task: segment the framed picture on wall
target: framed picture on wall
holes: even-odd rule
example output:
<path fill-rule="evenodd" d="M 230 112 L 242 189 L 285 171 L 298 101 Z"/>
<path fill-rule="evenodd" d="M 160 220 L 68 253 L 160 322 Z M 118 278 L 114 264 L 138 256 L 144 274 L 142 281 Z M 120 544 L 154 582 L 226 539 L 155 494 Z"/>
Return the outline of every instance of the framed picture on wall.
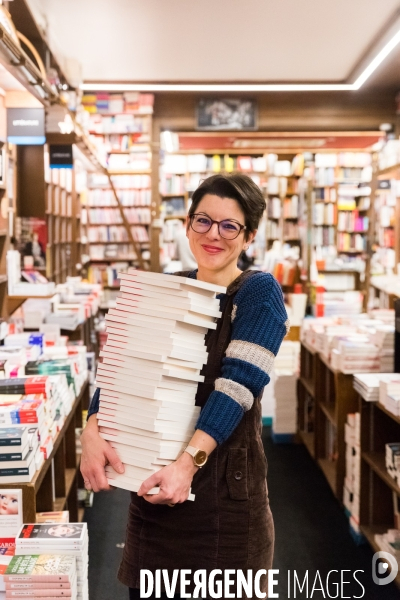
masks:
<path fill-rule="evenodd" d="M 257 106 L 255 100 L 247 99 L 222 99 L 216 98 L 212 99 L 208 98 L 206 99 L 200 99 L 197 105 L 197 130 L 204 130 L 214 131 L 233 130 L 238 131 L 243 130 L 257 130 Z"/>

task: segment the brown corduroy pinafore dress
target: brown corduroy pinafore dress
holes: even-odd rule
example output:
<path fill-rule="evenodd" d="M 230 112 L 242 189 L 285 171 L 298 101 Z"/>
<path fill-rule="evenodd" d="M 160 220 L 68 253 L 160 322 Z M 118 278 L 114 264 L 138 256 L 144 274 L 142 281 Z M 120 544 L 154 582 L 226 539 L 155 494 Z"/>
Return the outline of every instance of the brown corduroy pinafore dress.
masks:
<path fill-rule="evenodd" d="M 195 501 L 187 501 L 172 508 L 165 505 L 153 505 L 132 492 L 123 558 L 118 575 L 119 580 L 128 587 L 140 588 L 140 569 L 168 569 L 171 578 L 173 569 L 205 569 L 209 572 L 214 569 L 233 569 L 246 571 L 272 568 L 274 541 L 274 526 L 269 504 L 266 482 L 267 464 L 261 438 L 261 405 L 259 396 L 228 440 L 214 450 L 205 466 L 195 474 L 192 484 Z M 241 274 L 228 288 L 221 307 L 222 315 L 215 330 L 209 330 L 205 340 L 210 357 L 202 372 L 206 380 L 199 384 L 196 399 L 196 405 L 203 407 L 214 388 L 215 380 L 221 376 L 222 360 L 231 339 L 231 315 L 235 296 L 240 287 L 256 271 L 248 271 Z M 266 593 L 267 577 L 261 577 L 261 589 Z"/>

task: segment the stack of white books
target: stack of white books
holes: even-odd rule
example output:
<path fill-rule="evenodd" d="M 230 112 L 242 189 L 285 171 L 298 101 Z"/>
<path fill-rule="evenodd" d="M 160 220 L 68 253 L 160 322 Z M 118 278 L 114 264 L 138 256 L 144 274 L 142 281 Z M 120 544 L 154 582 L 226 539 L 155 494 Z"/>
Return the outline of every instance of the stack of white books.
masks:
<path fill-rule="evenodd" d="M 273 422 L 273 432 L 276 434 L 294 434 L 297 429 L 297 374 L 283 374 L 279 376 L 276 373 L 275 384 L 275 408 Z"/>
<path fill-rule="evenodd" d="M 77 600 L 89 600 L 88 581 L 88 532 L 86 523 L 42 523 L 40 524 L 24 524 L 21 529 L 16 539 L 15 555 L 41 555 L 64 555 L 76 558 L 76 578 Z"/>
<path fill-rule="evenodd" d="M 204 335 L 211 329 L 217 329 L 216 319 L 221 315 L 216 294 L 225 292 L 227 288 L 188 278 L 133 270 L 119 274 L 121 286 L 115 309 L 110 309 L 107 315 L 107 342 L 101 353 L 102 361 L 98 368 L 96 382 L 101 389 L 98 419 L 101 436 L 112 444 L 125 467 L 124 474 L 117 474 L 110 465 L 105 468 L 110 485 L 137 492 L 141 483 L 159 469 L 177 459 L 193 435 L 200 408 L 194 405 L 198 383 L 204 380 L 200 372 L 207 359 Z"/>
<path fill-rule="evenodd" d="M 380 382 L 379 397 L 379 402 L 390 412 L 396 416 L 400 416 L 400 374 L 393 373 L 390 377 Z"/>
<path fill-rule="evenodd" d="M 394 374 L 391 373 L 355 373 L 353 379 L 353 387 L 366 401 L 377 402 L 379 401 L 380 382 L 383 381 L 390 380 Z"/>

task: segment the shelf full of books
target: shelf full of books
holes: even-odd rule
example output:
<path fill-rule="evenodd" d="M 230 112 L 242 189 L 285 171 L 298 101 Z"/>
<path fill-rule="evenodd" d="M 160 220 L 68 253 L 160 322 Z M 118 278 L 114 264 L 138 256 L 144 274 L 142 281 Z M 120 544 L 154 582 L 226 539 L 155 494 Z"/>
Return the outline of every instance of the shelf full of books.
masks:
<path fill-rule="evenodd" d="M 399 525 L 394 523 L 392 491 L 400 491 L 390 479 L 394 472 L 385 468 L 385 444 L 391 441 L 397 441 L 400 431 L 398 392 L 400 384 L 400 375 L 394 373 L 394 310 L 375 309 L 363 314 L 361 300 L 354 310 L 354 293 L 352 297 L 336 302 L 336 311 L 331 310 L 331 316 L 304 320 L 301 334 L 301 363 L 298 393 L 298 429 L 300 437 L 320 466 L 337 498 L 344 503 L 354 537 L 363 534 L 375 548 L 379 542 L 375 534 L 386 534 L 388 530 Z M 387 462 L 393 464 L 391 453 Z M 344 309 L 352 307 L 350 312 Z"/>
<path fill-rule="evenodd" d="M 216 173 L 228 174 L 237 172 L 249 175 L 262 190 L 267 200 L 268 207 L 260 225 L 256 241 L 249 250 L 250 259 L 257 264 L 263 264 L 266 249 L 270 249 L 276 240 L 282 245 L 286 244 L 290 247 L 300 245 L 298 222 L 299 206 L 298 181 L 303 172 L 304 162 L 299 154 L 292 160 L 279 160 L 276 154 L 257 154 L 241 155 L 237 150 L 234 152 L 222 152 L 215 155 L 178 152 L 165 152 L 163 162 L 160 168 L 160 181 L 159 190 L 160 194 L 161 216 L 164 221 L 161 246 L 161 264 L 165 267 L 172 260 L 179 259 L 176 237 L 181 235 L 182 225 L 190 205 L 190 197 L 201 181 Z"/>
<path fill-rule="evenodd" d="M 89 179 L 86 206 L 87 236 L 89 261 L 110 261 L 121 260 L 138 265 L 138 252 L 143 260 L 148 261 L 150 257 L 151 191 L 151 163 L 152 119 L 154 96 L 150 94 L 127 93 L 123 94 L 108 94 L 100 93 L 83 95 L 84 120 L 91 139 L 104 159 L 111 181 L 106 174 L 93 174 Z M 124 218 L 116 200 L 116 195 L 123 212 Z"/>
<path fill-rule="evenodd" d="M 339 153 L 315 153 L 312 202 L 313 245 L 316 262 L 328 265 L 334 263 L 337 258 L 348 267 L 353 267 L 358 270 L 363 271 L 365 264 L 365 254 L 367 250 L 367 238 L 369 226 L 369 199 L 371 192 L 370 182 L 372 178 L 371 153 L 367 152 L 343 152 Z"/>

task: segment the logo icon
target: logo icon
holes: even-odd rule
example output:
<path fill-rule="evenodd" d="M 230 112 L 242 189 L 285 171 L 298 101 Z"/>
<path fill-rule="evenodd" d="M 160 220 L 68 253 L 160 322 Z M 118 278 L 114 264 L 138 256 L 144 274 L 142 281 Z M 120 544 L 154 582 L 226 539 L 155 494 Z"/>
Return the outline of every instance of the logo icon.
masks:
<path fill-rule="evenodd" d="M 372 560 L 372 577 L 375 584 L 380 585 L 386 585 L 394 581 L 398 573 L 398 564 L 396 560 L 392 555 L 384 551 L 380 551 L 375 553 Z"/>

